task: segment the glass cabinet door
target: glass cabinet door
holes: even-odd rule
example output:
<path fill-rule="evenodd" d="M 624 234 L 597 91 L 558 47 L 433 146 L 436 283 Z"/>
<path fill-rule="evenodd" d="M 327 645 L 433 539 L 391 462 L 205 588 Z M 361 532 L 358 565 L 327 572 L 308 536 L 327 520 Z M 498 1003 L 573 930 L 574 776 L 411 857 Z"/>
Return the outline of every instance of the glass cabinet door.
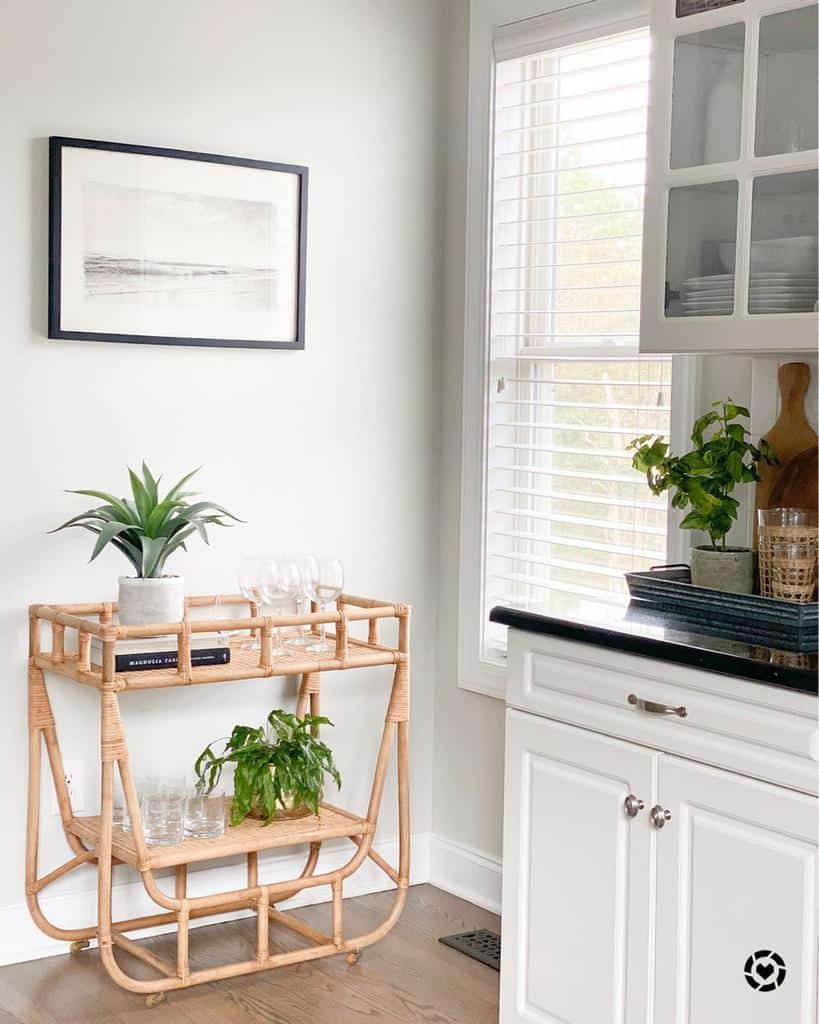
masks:
<path fill-rule="evenodd" d="M 759 176 L 753 181 L 749 297 L 748 312 L 753 315 L 811 312 L 817 307 L 817 191 L 819 176 L 815 170 Z"/>
<path fill-rule="evenodd" d="M 817 121 L 819 114 L 819 63 L 817 59 L 817 4 L 769 15 L 760 19 L 755 142 L 755 155 L 761 156 L 816 149 L 819 136 Z"/>
<path fill-rule="evenodd" d="M 735 160 L 740 156 L 745 29 L 744 22 L 678 37 L 675 42 L 673 76 L 671 154 L 670 166 L 675 169 Z"/>
<path fill-rule="evenodd" d="M 666 264 L 666 316 L 728 316 L 734 311 L 734 275 L 736 251 L 738 182 L 735 180 L 672 188 L 669 195 Z"/>

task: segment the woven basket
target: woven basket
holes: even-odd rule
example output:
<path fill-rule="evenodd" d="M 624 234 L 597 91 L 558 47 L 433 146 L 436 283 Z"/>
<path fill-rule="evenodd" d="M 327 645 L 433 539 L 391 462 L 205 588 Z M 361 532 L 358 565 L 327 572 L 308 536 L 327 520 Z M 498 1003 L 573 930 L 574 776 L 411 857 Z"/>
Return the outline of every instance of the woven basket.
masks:
<path fill-rule="evenodd" d="M 797 543 L 810 545 L 816 555 L 819 544 L 819 528 L 805 525 L 789 526 L 768 525 L 760 526 L 758 542 L 760 593 L 764 596 L 783 596 L 774 593 L 772 582 L 773 545 L 779 543 Z M 812 593 L 806 598 L 790 598 L 792 599 L 810 601 Z M 816 559 L 814 556 L 814 588 L 815 586 Z"/>
<path fill-rule="evenodd" d="M 754 645 L 750 650 L 753 659 L 776 665 L 809 669 L 815 665 L 815 655 Z"/>
<path fill-rule="evenodd" d="M 801 558 L 773 558 L 770 569 L 772 597 L 804 603 L 810 601 L 816 588 L 817 569 L 815 549 L 811 557 Z"/>

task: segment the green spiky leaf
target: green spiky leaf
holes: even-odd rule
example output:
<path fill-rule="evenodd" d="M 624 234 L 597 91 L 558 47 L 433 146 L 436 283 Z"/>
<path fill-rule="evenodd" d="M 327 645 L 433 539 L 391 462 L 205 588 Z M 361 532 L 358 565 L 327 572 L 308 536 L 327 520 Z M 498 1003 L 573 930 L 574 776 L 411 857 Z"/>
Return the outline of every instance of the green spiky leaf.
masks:
<path fill-rule="evenodd" d="M 186 499 L 194 496 L 194 492 L 184 491 L 185 485 L 198 470 L 186 474 L 162 497 L 159 491 L 161 476 L 155 476 L 143 460 L 140 476 L 128 469 L 132 494 L 131 498 L 119 498 L 102 490 L 84 489 L 69 492 L 95 498 L 104 503 L 71 518 L 50 532 L 54 533 L 67 528 L 80 528 L 95 534 L 96 540 L 91 557 L 92 562 L 109 544 L 125 556 L 140 578 L 162 576 L 167 559 L 178 550 L 186 550 L 185 541 L 196 532 L 205 543 L 209 543 L 208 526 L 229 526 L 243 521 L 220 505 L 210 501 L 200 501 L 190 505 Z"/>

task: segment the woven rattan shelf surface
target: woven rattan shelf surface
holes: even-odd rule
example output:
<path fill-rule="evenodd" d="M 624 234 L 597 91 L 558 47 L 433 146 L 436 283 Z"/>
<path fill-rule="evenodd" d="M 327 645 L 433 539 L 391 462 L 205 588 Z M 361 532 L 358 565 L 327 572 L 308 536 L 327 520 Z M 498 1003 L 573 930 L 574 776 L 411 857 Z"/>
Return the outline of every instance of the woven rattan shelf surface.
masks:
<path fill-rule="evenodd" d="M 176 845 L 149 847 L 147 863 L 140 863 L 132 834 L 115 826 L 112 830 L 112 845 L 114 855 L 124 862 L 139 868 L 158 868 L 209 860 L 267 849 L 368 834 L 372 829 L 367 821 L 332 805 L 321 804 L 318 814 L 295 819 L 275 821 L 267 825 L 256 819 L 248 818 L 236 827 L 228 827 L 222 837 L 211 839 L 187 839 Z M 100 817 L 75 817 L 70 826 L 71 832 L 86 843 L 94 847 L 98 845 L 100 830 Z"/>
<path fill-rule="evenodd" d="M 115 673 L 113 689 L 119 690 L 149 689 L 308 673 L 351 669 L 363 667 L 395 664 L 397 654 L 394 650 L 349 638 L 347 658 L 342 661 L 332 654 L 320 656 L 291 652 L 280 658 L 275 658 L 269 667 L 261 666 L 259 652 L 242 649 L 242 640 L 231 641 L 231 661 L 226 665 L 192 668 L 189 680 L 184 679 L 173 669 Z M 61 658 L 44 651 L 33 658 L 37 667 L 92 686 L 103 688 L 102 667 L 92 664 L 87 670 L 80 667 L 77 653 L 66 652 Z"/>

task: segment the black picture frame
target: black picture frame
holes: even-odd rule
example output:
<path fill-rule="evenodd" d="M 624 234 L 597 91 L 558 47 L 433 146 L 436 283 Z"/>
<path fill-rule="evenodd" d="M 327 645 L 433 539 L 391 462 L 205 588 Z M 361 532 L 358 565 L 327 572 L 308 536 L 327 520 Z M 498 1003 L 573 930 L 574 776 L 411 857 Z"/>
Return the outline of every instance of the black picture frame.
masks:
<path fill-rule="evenodd" d="M 150 146 L 56 136 L 49 137 L 49 261 L 48 284 L 48 337 L 54 339 L 177 346 L 303 350 L 305 346 L 305 318 L 306 296 L 308 185 L 309 171 L 307 167 L 262 160 Z M 62 236 L 63 210 L 63 151 L 69 147 L 236 166 L 295 175 L 298 179 L 298 224 L 295 315 L 296 320 L 294 336 L 291 340 L 165 336 L 135 333 L 113 333 L 64 329 L 61 320 Z"/>
<path fill-rule="evenodd" d="M 746 0 L 676 0 L 676 17 L 681 18 L 718 9 L 740 3 L 744 3 Z"/>

